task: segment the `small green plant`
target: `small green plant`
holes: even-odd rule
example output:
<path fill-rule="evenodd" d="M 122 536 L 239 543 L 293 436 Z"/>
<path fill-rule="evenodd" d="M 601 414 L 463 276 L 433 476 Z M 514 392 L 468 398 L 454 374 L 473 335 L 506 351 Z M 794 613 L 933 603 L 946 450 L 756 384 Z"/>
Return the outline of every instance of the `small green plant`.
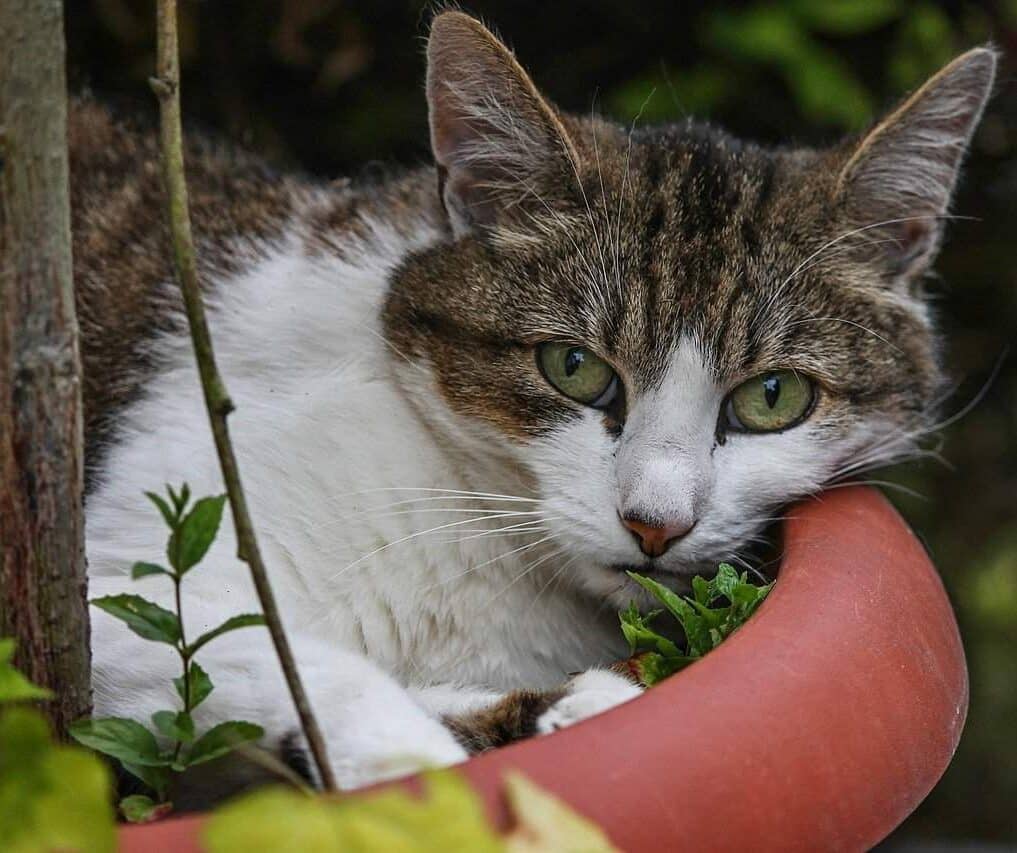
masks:
<path fill-rule="evenodd" d="M 758 586 L 749 582 L 747 573 L 738 574 L 732 566 L 723 562 L 714 578 L 708 581 L 698 575 L 692 580 L 692 596 L 681 596 L 656 581 L 630 571 L 629 576 L 655 597 L 680 624 L 685 635 L 686 647 L 683 652 L 675 642 L 652 629 L 649 623 L 665 611 L 660 609 L 645 614 L 641 614 L 634 601 L 620 615 L 622 631 L 629 643 L 632 654 L 631 662 L 641 682 L 649 687 L 668 677 L 711 651 L 749 619 L 771 590 L 773 583 Z"/>
<path fill-rule="evenodd" d="M 134 633 L 150 641 L 172 645 L 181 661 L 181 676 L 172 680 L 183 707 L 158 711 L 150 718 L 155 731 L 134 720 L 122 718 L 86 719 L 74 723 L 69 732 L 80 743 L 118 760 L 124 769 L 148 785 L 157 795 L 158 803 L 139 795 L 126 798 L 120 808 L 127 820 L 146 821 L 163 812 L 172 774 L 220 757 L 242 745 L 260 739 L 264 733 L 260 726 L 244 721 L 225 721 L 199 735 L 191 714 L 214 690 L 210 677 L 193 658 L 209 642 L 235 629 L 265 624 L 262 614 L 238 614 L 188 643 L 184 632 L 181 589 L 186 575 L 198 565 L 217 536 L 226 496 L 204 497 L 190 505 L 190 490 L 185 483 L 178 492 L 167 486 L 169 500 L 150 492 L 145 494 L 161 514 L 170 531 L 166 551 L 169 568 L 145 561 L 133 564 L 132 579 L 161 575 L 172 581 L 174 587 L 175 613 L 137 595 L 123 594 L 93 599 L 90 603 L 124 622 Z"/>

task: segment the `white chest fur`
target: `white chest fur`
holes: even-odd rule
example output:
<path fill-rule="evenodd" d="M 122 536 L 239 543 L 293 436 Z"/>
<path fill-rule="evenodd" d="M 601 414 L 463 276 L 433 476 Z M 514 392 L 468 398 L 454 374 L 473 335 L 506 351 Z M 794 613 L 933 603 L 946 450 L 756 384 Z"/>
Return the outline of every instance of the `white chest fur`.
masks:
<path fill-rule="evenodd" d="M 289 629 L 368 656 L 405 684 L 457 683 L 501 689 L 552 686 L 569 673 L 622 654 L 615 614 L 565 592 L 556 574 L 565 560 L 544 537 L 538 509 L 510 455 L 462 453 L 464 447 L 486 440 L 468 424 L 449 424 L 461 434 L 448 437 L 422 423 L 415 408 L 392 380 L 392 370 L 422 370 L 417 400 L 433 395 L 426 372 L 391 353 L 379 332 L 377 316 L 389 269 L 412 245 L 377 227 L 373 253 L 348 253 L 349 260 L 305 256 L 296 240 L 221 288 L 211 320 L 221 368 L 238 409 L 231 421 L 245 485 L 274 586 Z M 117 445 L 110 450 L 102 482 L 87 503 L 88 547 L 93 595 L 132 590 L 157 599 L 170 591 L 157 579 L 134 584 L 127 575 L 134 560 L 160 560 L 166 531 L 141 492 L 187 481 L 196 495 L 223 491 L 189 347 L 183 338 L 161 342 L 168 365 L 124 416 Z M 190 633 L 207 629 L 221 617 L 258 608 L 245 567 L 235 558 L 235 544 L 228 519 L 206 562 L 185 583 L 185 622 Z M 516 501 L 456 494 L 462 490 L 528 498 Z M 434 238 L 424 230 L 420 244 Z"/>

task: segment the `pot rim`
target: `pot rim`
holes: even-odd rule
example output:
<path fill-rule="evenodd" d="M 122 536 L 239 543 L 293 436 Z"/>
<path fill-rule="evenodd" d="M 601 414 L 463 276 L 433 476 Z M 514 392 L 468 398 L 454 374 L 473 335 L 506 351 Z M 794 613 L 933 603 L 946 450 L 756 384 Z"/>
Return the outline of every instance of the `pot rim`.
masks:
<path fill-rule="evenodd" d="M 939 577 L 919 540 L 882 494 L 871 487 L 852 486 L 831 490 L 794 506 L 787 516 L 779 581 L 753 618 L 714 652 L 633 701 L 550 736 L 534 738 L 477 756 L 458 768 L 484 800 L 494 824 L 504 831 L 511 823 L 501 783 L 506 771 L 519 771 L 601 826 L 621 850 L 661 849 L 662 841 L 680 839 L 687 849 L 778 851 L 868 849 L 891 832 L 924 799 L 946 769 L 959 741 L 968 705 L 967 671 L 956 621 Z M 197 850 L 201 816 L 187 816 L 120 830 L 121 851 Z"/>

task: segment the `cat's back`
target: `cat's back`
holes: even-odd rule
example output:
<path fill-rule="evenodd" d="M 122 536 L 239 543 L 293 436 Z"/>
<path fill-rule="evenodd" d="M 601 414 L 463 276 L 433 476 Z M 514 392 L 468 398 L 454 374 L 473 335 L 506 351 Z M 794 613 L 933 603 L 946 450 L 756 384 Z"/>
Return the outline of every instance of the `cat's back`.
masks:
<path fill-rule="evenodd" d="M 123 119 L 90 97 L 71 100 L 68 117 L 74 279 L 84 377 L 83 388 L 87 462 L 93 470 L 102 445 L 108 440 L 115 417 L 139 392 L 158 365 L 151 342 L 159 333 L 180 329 L 182 304 L 173 286 L 173 266 L 157 131 L 153 122 Z M 249 263 L 280 237 L 300 198 L 300 182 L 279 175 L 258 158 L 192 134 L 186 152 L 191 214 L 202 278 L 209 290 Z"/>

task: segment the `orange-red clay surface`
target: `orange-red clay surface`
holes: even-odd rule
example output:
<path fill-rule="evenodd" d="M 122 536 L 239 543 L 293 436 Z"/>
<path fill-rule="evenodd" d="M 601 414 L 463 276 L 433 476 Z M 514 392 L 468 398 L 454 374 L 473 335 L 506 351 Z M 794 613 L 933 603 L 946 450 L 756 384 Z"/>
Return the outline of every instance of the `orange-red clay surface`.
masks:
<path fill-rule="evenodd" d="M 968 686 L 963 650 L 950 604 L 924 548 L 883 496 L 868 487 L 839 488 L 793 508 L 786 523 L 784 556 L 777 585 L 752 621 L 708 657 L 634 701 L 569 729 L 479 756 L 461 767 L 501 827 L 510 825 L 499 782 L 505 769 L 519 770 L 603 827 L 617 846 L 626 851 L 850 851 L 867 849 L 895 828 L 929 792 L 947 766 L 958 743 L 967 708 Z M 199 852 L 201 817 L 183 817 L 121 830 L 122 853 Z"/>

